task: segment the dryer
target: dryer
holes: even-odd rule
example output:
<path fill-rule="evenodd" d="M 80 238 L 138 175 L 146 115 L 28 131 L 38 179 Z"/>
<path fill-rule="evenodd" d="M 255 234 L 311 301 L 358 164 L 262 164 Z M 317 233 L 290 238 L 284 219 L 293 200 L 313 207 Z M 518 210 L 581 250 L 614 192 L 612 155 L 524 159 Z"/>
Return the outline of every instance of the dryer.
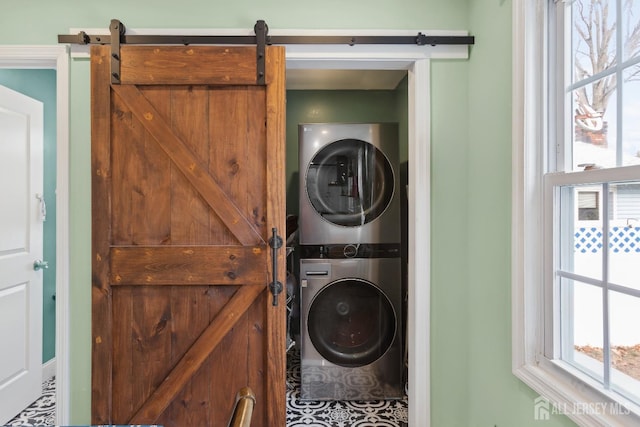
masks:
<path fill-rule="evenodd" d="M 397 257 L 381 258 L 325 259 L 302 259 L 300 265 L 301 291 L 301 400 L 368 400 L 399 399 L 403 397 L 402 307 L 400 278 L 401 260 Z"/>
<path fill-rule="evenodd" d="M 300 220 L 299 241 L 300 245 L 316 245 L 362 243 L 400 243 L 399 161 L 398 156 L 398 125 L 394 123 L 324 123 L 324 124 L 299 124 L 299 165 L 300 177 L 299 186 Z"/>

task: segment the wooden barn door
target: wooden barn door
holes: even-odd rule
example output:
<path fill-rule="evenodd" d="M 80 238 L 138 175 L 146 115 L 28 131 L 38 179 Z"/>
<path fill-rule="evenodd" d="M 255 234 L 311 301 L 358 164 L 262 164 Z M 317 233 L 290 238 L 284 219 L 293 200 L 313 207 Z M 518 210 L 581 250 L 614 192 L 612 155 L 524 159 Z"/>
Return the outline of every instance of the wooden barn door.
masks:
<path fill-rule="evenodd" d="M 238 389 L 249 385 L 257 397 L 252 426 L 285 426 L 285 298 L 282 294 L 274 307 L 270 290 L 272 257 L 269 241 L 274 226 L 284 234 L 285 179 L 284 174 L 284 47 L 266 47 L 266 85 L 256 85 L 256 47 L 247 46 L 121 46 L 120 84 L 111 84 L 110 46 L 91 47 L 92 119 L 92 424 L 160 424 L 166 426 L 226 426 Z M 284 283 L 284 249 L 277 254 L 279 282 Z"/>

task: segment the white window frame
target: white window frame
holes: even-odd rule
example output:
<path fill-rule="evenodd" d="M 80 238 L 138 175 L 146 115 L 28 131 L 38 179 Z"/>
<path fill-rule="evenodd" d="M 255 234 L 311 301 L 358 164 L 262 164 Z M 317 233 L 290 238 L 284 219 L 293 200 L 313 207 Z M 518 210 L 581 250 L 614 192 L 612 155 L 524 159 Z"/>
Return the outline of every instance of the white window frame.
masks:
<path fill-rule="evenodd" d="M 634 412 L 613 414 L 609 411 L 588 410 L 578 411 L 570 408 L 593 408 L 602 403 L 615 404 L 613 396 L 599 390 L 597 383 L 586 378 L 576 369 L 545 354 L 545 347 L 556 338 L 553 321 L 554 299 L 544 291 L 545 265 L 552 265 L 553 254 L 545 250 L 545 242 L 551 237 L 542 232 L 545 215 L 552 215 L 552 208 L 544 209 L 545 187 L 543 177 L 550 161 L 545 141 L 549 129 L 553 128 L 553 116 L 548 117 L 549 94 L 554 88 L 546 76 L 548 46 L 555 48 L 558 43 L 548 43 L 547 0 L 514 0 L 513 7 L 512 153 L 512 368 L 515 375 L 539 394 L 539 398 L 532 401 L 532 420 L 541 415 L 539 403 L 548 405 L 542 409 L 557 408 L 580 426 L 640 426 L 640 416 Z M 589 173 L 590 178 L 595 182 L 609 179 L 607 170 L 596 170 Z M 630 177 L 640 177 L 640 167 L 628 167 Z M 563 180 L 560 176 L 552 181 Z"/>

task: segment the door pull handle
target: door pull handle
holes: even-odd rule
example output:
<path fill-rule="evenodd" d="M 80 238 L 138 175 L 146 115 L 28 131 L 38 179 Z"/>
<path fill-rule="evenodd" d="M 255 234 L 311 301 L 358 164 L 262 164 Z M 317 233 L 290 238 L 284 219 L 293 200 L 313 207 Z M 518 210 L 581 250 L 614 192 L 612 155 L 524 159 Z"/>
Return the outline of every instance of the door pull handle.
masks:
<path fill-rule="evenodd" d="M 277 228 L 273 227 L 272 230 L 272 236 L 269 240 L 269 244 L 272 250 L 272 281 L 269 285 L 270 290 L 273 296 L 272 306 L 278 306 L 278 295 L 282 292 L 283 288 L 283 284 L 278 280 L 278 274 L 277 257 L 278 251 L 283 245 L 283 241 L 281 237 L 277 233 Z"/>
<path fill-rule="evenodd" d="M 43 261 L 39 259 L 33 262 L 33 269 L 36 271 L 43 269 L 48 269 L 48 263 L 47 261 Z"/>

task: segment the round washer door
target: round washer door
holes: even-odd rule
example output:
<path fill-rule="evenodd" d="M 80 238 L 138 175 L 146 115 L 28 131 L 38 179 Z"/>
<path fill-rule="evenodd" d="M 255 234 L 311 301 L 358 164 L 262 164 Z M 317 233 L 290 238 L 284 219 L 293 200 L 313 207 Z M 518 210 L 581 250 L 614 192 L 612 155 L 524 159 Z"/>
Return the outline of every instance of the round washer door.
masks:
<path fill-rule="evenodd" d="M 378 148 L 367 142 L 355 139 L 344 139 L 329 144 L 316 153 L 308 167 L 306 178 L 306 191 L 310 202 L 316 212 L 324 219 L 337 225 L 354 227 L 361 226 L 374 220 L 385 211 L 392 199 L 394 190 L 394 181 L 393 170 L 387 158 Z"/>
<path fill-rule="evenodd" d="M 316 349 L 324 359 L 339 366 L 356 367 L 367 365 L 381 357 L 393 343 L 397 322 L 394 309 L 386 295 L 370 282 L 360 279 L 347 278 L 338 280 L 327 285 L 314 297 L 309 310 L 307 325 L 310 339 Z"/>

